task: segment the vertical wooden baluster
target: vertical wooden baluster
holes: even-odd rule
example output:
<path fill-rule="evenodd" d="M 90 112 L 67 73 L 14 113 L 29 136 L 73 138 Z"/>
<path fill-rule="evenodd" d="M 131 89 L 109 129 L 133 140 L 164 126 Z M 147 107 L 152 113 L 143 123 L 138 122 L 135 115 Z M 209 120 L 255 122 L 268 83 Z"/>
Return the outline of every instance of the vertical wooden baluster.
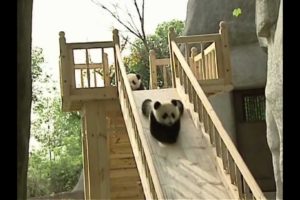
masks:
<path fill-rule="evenodd" d="M 235 179 L 236 174 L 235 176 L 234 162 L 232 157 L 229 153 L 228 157 L 229 159 L 228 158 L 229 164 L 230 179 L 232 184 L 236 184 Z"/>
<path fill-rule="evenodd" d="M 222 156 L 221 155 L 221 142 L 218 130 L 215 135 L 216 137 L 215 136 L 216 148 L 216 152 L 218 157 Z"/>
<path fill-rule="evenodd" d="M 90 75 L 89 60 L 89 56 L 88 49 L 85 49 L 86 61 L 87 70 L 87 74 L 88 88 L 92 87 L 90 85 Z"/>
<path fill-rule="evenodd" d="M 241 199 L 243 199 L 243 192 L 242 181 L 242 177 L 240 172 L 237 166 L 235 164 L 236 178 L 235 176 L 236 180 L 236 181 L 239 197 Z"/>
<path fill-rule="evenodd" d="M 254 198 L 253 197 L 253 196 L 248 185 L 244 179 L 243 178 L 243 182 L 244 196 L 245 200 L 250 199 Z"/>

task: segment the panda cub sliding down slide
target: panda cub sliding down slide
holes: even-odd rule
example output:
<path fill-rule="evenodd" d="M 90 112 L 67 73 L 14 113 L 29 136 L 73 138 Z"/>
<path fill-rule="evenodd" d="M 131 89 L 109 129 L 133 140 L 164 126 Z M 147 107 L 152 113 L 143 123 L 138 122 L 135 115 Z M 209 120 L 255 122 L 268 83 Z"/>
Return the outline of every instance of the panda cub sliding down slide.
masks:
<path fill-rule="evenodd" d="M 172 99 L 170 103 L 162 103 L 158 101 L 153 103 L 151 99 L 146 99 L 142 104 L 142 112 L 144 116 L 149 118 L 150 122 L 150 134 L 160 142 L 165 143 L 172 144 L 176 142 L 180 129 L 180 119 L 183 113 L 184 109 L 183 105 L 181 101 Z"/>

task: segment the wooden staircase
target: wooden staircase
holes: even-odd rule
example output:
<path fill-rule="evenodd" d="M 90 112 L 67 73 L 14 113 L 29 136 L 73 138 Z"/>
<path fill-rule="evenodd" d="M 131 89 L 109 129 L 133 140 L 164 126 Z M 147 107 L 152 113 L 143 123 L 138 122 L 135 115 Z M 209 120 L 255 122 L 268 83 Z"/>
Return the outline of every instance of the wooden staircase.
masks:
<path fill-rule="evenodd" d="M 107 123 L 109 138 L 109 146 L 110 168 L 111 199 L 116 200 L 123 199 L 121 200 L 130 199 L 144 199 L 144 195 L 143 190 L 137 168 L 132 150 L 126 128 L 125 123 L 121 111 L 114 114 L 114 115 L 107 119 Z"/>

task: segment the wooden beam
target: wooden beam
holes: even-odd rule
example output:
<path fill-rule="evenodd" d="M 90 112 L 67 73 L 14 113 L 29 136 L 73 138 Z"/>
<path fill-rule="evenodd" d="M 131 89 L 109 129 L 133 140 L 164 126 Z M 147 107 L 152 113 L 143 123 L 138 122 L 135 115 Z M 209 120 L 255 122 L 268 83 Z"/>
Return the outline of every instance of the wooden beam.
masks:
<path fill-rule="evenodd" d="M 112 87 L 91 88 L 81 88 L 73 89 L 71 94 L 70 99 L 73 101 L 77 101 L 82 100 L 80 101 L 95 100 L 113 99 L 117 99 L 118 98 L 117 89 L 115 86 L 110 86 Z"/>
<path fill-rule="evenodd" d="M 84 49 L 101 48 L 113 48 L 114 45 L 112 41 L 103 41 L 101 42 L 90 42 L 74 43 L 67 43 L 67 46 L 71 49 Z"/>
<path fill-rule="evenodd" d="M 85 113 L 84 124 L 86 131 L 87 159 L 89 172 L 87 177 L 89 182 L 89 195 L 90 199 L 110 199 L 110 191 L 109 162 L 108 139 L 106 127 L 106 117 L 105 112 L 106 102 L 94 101 L 90 101 L 85 103 L 83 109 Z"/>
<path fill-rule="evenodd" d="M 157 84 L 157 72 L 156 57 L 155 52 L 154 50 L 150 50 L 149 57 L 150 74 L 150 83 L 149 85 L 150 89 L 157 89 L 158 85 Z"/>
<path fill-rule="evenodd" d="M 183 36 L 177 37 L 173 40 L 177 43 L 192 43 L 209 42 L 213 42 L 219 38 L 220 38 L 220 34 L 219 33 L 215 33 L 213 34 L 207 34 L 199 35 L 187 36 Z"/>
<path fill-rule="evenodd" d="M 87 140 L 87 136 L 85 126 L 85 120 L 84 122 L 85 117 L 85 113 L 83 110 L 81 113 L 81 120 L 82 138 L 82 143 L 83 161 L 83 165 L 84 181 L 83 179 L 84 185 L 84 195 L 85 199 L 90 199 L 89 193 L 90 195 L 89 180 L 89 174 L 88 157 Z"/>

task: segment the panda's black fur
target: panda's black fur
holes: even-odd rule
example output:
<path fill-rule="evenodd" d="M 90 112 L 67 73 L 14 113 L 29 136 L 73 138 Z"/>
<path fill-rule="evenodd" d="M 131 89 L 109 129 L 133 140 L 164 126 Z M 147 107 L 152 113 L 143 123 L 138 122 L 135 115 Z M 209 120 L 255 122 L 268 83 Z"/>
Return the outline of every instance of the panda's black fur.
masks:
<path fill-rule="evenodd" d="M 127 74 L 128 79 L 132 90 L 144 90 L 145 88 L 143 84 L 141 79 L 141 75 L 133 73 L 128 73 L 130 74 Z"/>
<path fill-rule="evenodd" d="M 150 123 L 150 132 L 152 136 L 160 142 L 165 143 L 172 144 L 176 142 L 179 134 L 180 128 L 180 120 L 184 110 L 183 104 L 180 100 L 176 100 L 172 99 L 170 103 L 163 103 L 156 101 L 152 106 L 152 100 L 146 99 L 142 104 L 142 112 L 144 116 L 149 117 Z"/>

